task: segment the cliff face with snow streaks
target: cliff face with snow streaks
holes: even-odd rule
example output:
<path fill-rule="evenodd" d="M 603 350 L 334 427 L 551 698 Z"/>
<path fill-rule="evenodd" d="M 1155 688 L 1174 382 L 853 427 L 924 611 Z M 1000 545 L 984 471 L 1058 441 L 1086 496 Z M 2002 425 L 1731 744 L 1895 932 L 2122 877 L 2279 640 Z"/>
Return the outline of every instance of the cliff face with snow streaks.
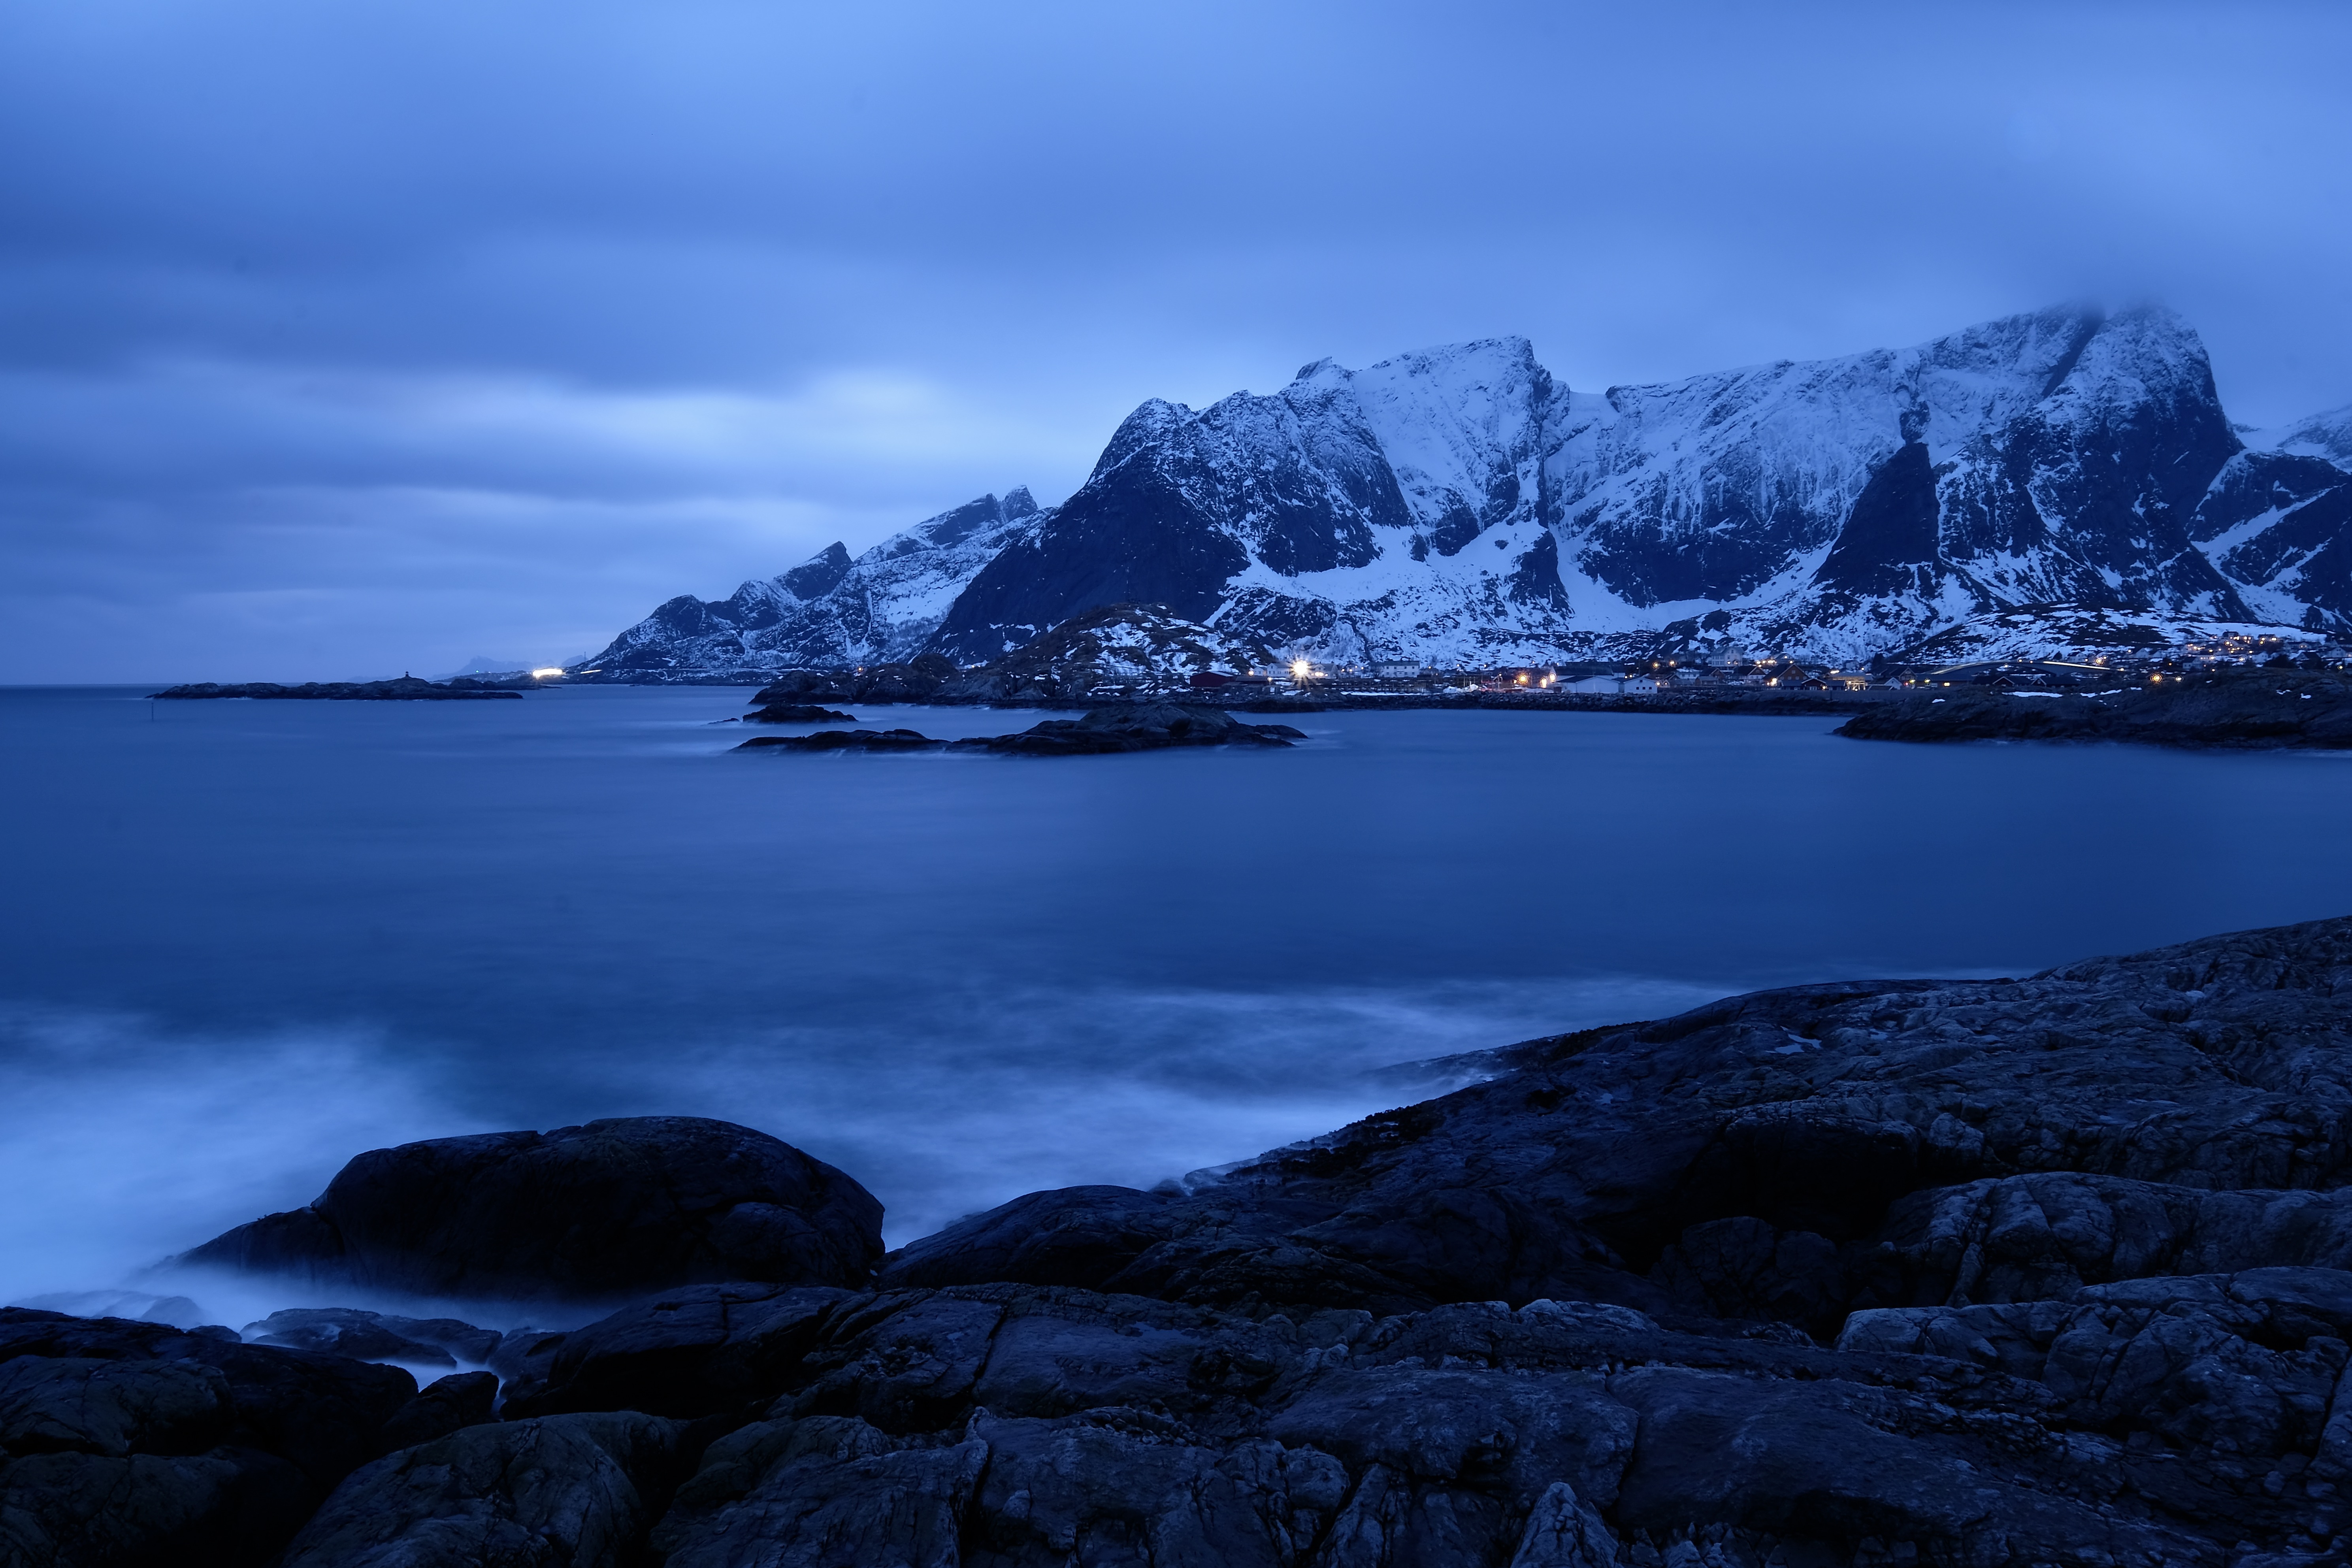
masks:
<path fill-rule="evenodd" d="M 2201 342 L 2179 317 L 2152 307 L 2116 314 L 2062 308 L 1987 323 L 1917 346 L 1583 394 L 1559 383 L 1517 337 L 1433 349 L 1352 371 L 1323 360 L 1273 395 L 1235 394 L 1201 411 L 1154 399 L 1122 423 L 1084 485 L 1059 507 L 1037 510 L 1024 490 L 970 503 L 851 559 L 841 547 L 723 602 L 672 599 L 592 664 L 642 679 L 902 658 L 923 649 L 973 665 L 1022 647 L 1070 616 L 1112 604 L 1152 604 L 1231 637 L 1330 658 L 1490 665 L 1724 643 L 1842 660 L 1891 653 L 1984 616 L 2043 605 L 2347 633 L 2352 626 L 2352 409 L 2248 438 L 2224 416 Z"/>

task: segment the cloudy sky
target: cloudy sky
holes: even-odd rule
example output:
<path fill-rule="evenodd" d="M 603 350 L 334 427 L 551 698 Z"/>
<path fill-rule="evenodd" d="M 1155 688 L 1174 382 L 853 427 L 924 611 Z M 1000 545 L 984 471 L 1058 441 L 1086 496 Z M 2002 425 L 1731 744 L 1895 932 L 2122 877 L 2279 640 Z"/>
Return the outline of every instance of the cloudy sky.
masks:
<path fill-rule="evenodd" d="M 1983 318 L 2073 299 L 2168 300 L 2202 331 L 2233 417 L 2263 425 L 2352 401 L 2352 7 L 2310 6 L 1330 5 L 730 5 L 695 0 L 81 0 L 0 7 L 0 681 L 352 678 L 587 652 L 671 594 L 720 595 L 843 539 L 855 550 L 958 500 L 1025 482 L 1050 502 L 1077 486 L 1116 421 L 1140 399 L 1271 390 L 1326 353 L 1355 364 L 1428 343 L 1517 331 L 1571 385 L 1591 387 L 1916 341 Z"/>

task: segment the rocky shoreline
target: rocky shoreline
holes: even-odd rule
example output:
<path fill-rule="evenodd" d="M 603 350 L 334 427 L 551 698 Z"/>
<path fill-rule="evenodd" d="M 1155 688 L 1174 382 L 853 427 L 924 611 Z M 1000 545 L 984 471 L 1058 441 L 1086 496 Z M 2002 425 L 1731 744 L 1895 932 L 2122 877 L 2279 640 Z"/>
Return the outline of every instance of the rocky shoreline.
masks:
<path fill-rule="evenodd" d="M 323 1308 L 373 1288 L 600 1301 L 604 1317 L 564 1333 L 335 1310 L 284 1312 L 244 1331 L 0 1311 L 0 1561 L 330 1564 L 1114 1564 L 1305 1568 L 1407 1565 L 2181 1564 L 2312 1568 L 2352 1556 L 2352 920 L 2328 920 L 2076 963 L 2019 981 L 1842 982 L 1735 996 L 1672 1018 L 1533 1041 L 1484 1057 L 1486 1081 L 1184 1183 L 1033 1193 L 883 1257 L 878 1206 L 852 1178 L 751 1129 L 670 1117 L 439 1141 L 362 1155 L 311 1205 L 208 1242 L 189 1261 L 293 1277 Z M 425 1388 L 375 1357 L 454 1371 Z"/>
<path fill-rule="evenodd" d="M 1035 756 L 1096 755 L 1202 746 L 1286 747 L 1306 736 L 1287 724 L 1253 725 L 1235 720 L 1226 711 L 1206 705 L 1139 703 L 1091 710 L 1077 721 L 1045 721 L 1017 733 L 946 741 L 931 739 L 909 729 L 822 731 L 806 736 L 758 736 L 734 748 L 739 751 L 774 749 L 791 752 L 960 752 Z M 777 709 L 772 706 L 747 717 L 747 721 L 777 722 L 809 721 L 766 718 Z"/>
<path fill-rule="evenodd" d="M 1850 738 L 1919 742 L 2010 740 L 2131 742 L 2197 749 L 2352 749 L 2352 687 L 2340 673 L 2262 669 L 2230 673 L 2200 672 L 2169 676 L 2113 690 L 2068 693 L 1987 690 L 1959 688 L 1911 694 L 1858 715 L 1835 732 Z"/>

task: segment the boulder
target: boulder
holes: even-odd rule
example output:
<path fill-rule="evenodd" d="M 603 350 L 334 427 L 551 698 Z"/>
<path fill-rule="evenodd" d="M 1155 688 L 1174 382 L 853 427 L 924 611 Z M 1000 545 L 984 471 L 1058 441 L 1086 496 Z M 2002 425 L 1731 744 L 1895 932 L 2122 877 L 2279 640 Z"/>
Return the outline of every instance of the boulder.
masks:
<path fill-rule="evenodd" d="M 245 1327 L 243 1336 L 247 1342 L 330 1352 L 356 1359 L 454 1367 L 459 1360 L 484 1365 L 495 1352 L 502 1335 L 452 1319 L 423 1320 L 350 1309 L 288 1309 Z"/>
<path fill-rule="evenodd" d="M 509 1385 L 504 1410 L 511 1416 L 625 1408 L 669 1416 L 701 1416 L 736 1410 L 749 1402 L 765 1403 L 782 1393 L 830 1310 L 851 1296 L 840 1289 L 750 1283 L 688 1287 L 637 1304 L 567 1334 L 535 1375 Z"/>
<path fill-rule="evenodd" d="M 162 1324 L 10 1309 L 0 1312 L 0 1563 L 68 1565 L 149 1563 L 243 1564 L 269 1563 L 330 1489 L 373 1451 L 388 1421 L 416 1392 L 405 1371 L 297 1351 L 242 1345 L 229 1331 L 190 1333 Z"/>
<path fill-rule="evenodd" d="M 856 723 L 856 717 L 852 714 L 816 704 L 786 702 L 767 703 L 742 716 L 742 721 L 751 723 L 797 724 L 837 722 Z"/>
<path fill-rule="evenodd" d="M 638 1560 L 648 1530 L 667 1501 L 679 1456 L 677 1424 L 627 1412 L 473 1426 L 377 1460 L 346 1479 L 289 1545 L 280 1568 L 621 1568 Z"/>
<path fill-rule="evenodd" d="M 181 1262 L 302 1277 L 324 1284 L 437 1296 L 599 1300 L 698 1281 L 745 1279 L 824 1285 L 862 1285 L 880 1259 L 881 1205 L 852 1178 L 769 1135 L 730 1123 L 680 1116 L 600 1121 L 549 1132 L 520 1131 L 436 1140 L 372 1152 L 351 1161 L 310 1206 L 242 1226 L 182 1257 Z"/>
<path fill-rule="evenodd" d="M 394 1414 L 378 1435 L 379 1450 L 388 1453 L 440 1438 L 457 1431 L 494 1419 L 500 1379 L 489 1372 L 456 1373 L 434 1381 Z"/>
<path fill-rule="evenodd" d="M 1007 1281 L 1039 1285 L 1097 1285 L 1110 1279 L 1172 1231 L 1159 1219 L 1176 1194 L 1095 1184 L 1035 1193 L 959 1221 L 888 1256 L 877 1279 L 884 1289 L 968 1282 Z"/>

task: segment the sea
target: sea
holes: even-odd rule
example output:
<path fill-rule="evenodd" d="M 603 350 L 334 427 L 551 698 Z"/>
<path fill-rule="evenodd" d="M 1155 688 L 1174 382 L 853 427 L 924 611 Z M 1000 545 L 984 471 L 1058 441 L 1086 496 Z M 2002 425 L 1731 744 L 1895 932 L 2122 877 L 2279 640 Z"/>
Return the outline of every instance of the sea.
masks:
<path fill-rule="evenodd" d="M 582 687 L 481 702 L 150 701 L 140 688 L 0 689 L 0 1302 L 153 1284 L 154 1265 L 238 1222 L 308 1202 L 353 1153 L 413 1139 L 655 1113 L 719 1117 L 767 1131 L 849 1172 L 884 1201 L 893 1246 L 1027 1190 L 1097 1182 L 1145 1185 L 1236 1161 L 1467 1081 L 1481 1064 L 1443 1059 L 1597 1024 L 1662 1016 L 1738 990 L 1852 977 L 2021 975 L 2088 956 L 2352 910 L 2352 756 L 2024 744 L 1914 746 L 1838 739 L 1834 719 L 1493 711 L 1331 711 L 1286 717 L 1307 734 L 1297 747 L 1076 758 L 741 753 L 745 690 Z M 1005 709 L 885 707 L 858 718 L 941 737 L 1006 732 L 1051 715 Z M 292 1285 L 211 1306 L 216 1321 L 314 1300 Z"/>

